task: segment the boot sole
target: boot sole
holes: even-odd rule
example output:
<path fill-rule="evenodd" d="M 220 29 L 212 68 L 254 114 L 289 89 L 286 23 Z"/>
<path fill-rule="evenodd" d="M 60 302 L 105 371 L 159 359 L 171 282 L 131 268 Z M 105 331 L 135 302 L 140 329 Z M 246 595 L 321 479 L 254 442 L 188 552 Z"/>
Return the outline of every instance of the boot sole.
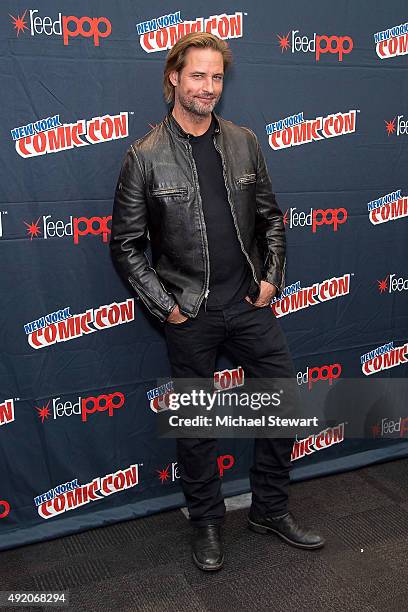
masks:
<path fill-rule="evenodd" d="M 196 566 L 203 571 L 208 571 L 208 572 L 220 570 L 223 566 L 224 560 L 224 554 L 221 561 L 218 565 L 214 566 L 214 565 L 210 566 L 200 563 L 195 555 L 194 551 L 192 554 L 193 560 Z"/>
<path fill-rule="evenodd" d="M 306 549 L 311 550 L 321 548 L 324 546 L 325 542 L 323 539 L 320 543 L 314 544 L 304 544 L 296 542 L 290 539 L 277 530 L 273 529 L 273 528 L 258 524 L 252 521 L 248 517 L 248 528 L 257 533 L 265 534 L 269 532 L 275 533 L 277 535 L 291 545 L 298 548 Z"/>

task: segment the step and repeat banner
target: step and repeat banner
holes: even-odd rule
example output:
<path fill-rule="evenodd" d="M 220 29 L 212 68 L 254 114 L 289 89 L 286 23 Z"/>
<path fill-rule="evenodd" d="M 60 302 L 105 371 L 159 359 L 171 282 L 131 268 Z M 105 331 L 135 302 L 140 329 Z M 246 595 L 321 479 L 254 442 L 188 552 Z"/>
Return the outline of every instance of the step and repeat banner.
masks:
<path fill-rule="evenodd" d="M 161 3 L 124 0 L 89 2 L 37 0 L 32 4 L 18 0 L 1 2 L 1 116 L 0 247 L 1 251 L 0 476 L 0 550 L 183 505 L 174 440 L 157 437 L 157 413 L 166 407 L 173 387 L 162 324 L 150 315 L 130 287 L 123 285 L 112 264 L 109 247 L 113 195 L 122 162 L 129 145 L 160 123 L 167 111 L 161 92 L 165 54 L 181 36 L 192 31 L 209 31 L 230 42 L 235 62 L 226 78 L 222 100 L 216 111 L 225 118 L 254 130 L 261 144 L 287 229 L 288 259 L 285 291 L 272 307 L 286 334 L 295 363 L 298 384 L 304 396 L 316 390 L 321 409 L 330 417 L 331 426 L 305 437 L 296 436 L 293 447 L 294 479 L 313 477 L 408 454 L 408 403 L 388 400 L 383 383 L 406 378 L 408 357 L 408 252 L 407 229 L 408 205 L 408 10 L 403 0 L 374 7 L 371 2 L 253 2 L 221 1 Z M 253 440 L 220 439 L 218 463 L 226 496 L 247 491 Z M 245 372 L 221 353 L 214 374 L 214 388 L 225 390 L 241 385 Z M 362 413 L 361 436 L 350 435 L 350 421 Z"/>

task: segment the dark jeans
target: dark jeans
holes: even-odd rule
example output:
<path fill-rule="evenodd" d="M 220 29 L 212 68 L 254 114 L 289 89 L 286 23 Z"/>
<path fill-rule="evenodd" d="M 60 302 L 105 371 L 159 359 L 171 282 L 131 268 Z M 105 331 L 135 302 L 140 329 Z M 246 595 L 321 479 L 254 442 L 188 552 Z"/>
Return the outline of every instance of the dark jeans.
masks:
<path fill-rule="evenodd" d="M 164 325 L 172 374 L 174 378 L 213 378 L 216 365 L 217 349 L 222 346 L 235 360 L 235 366 L 243 366 L 245 377 L 258 378 L 287 378 L 295 376 L 294 370 L 285 337 L 270 307 L 255 307 L 244 299 L 239 302 L 222 310 L 206 311 L 201 307 L 196 318 L 187 320 L 180 324 L 168 323 Z M 179 464 L 181 485 L 185 496 L 192 524 L 196 526 L 223 522 L 225 510 L 217 461 L 218 451 L 217 439 L 177 438 L 177 460 Z M 287 511 L 289 478 L 293 439 L 283 438 L 256 438 L 254 442 L 254 457 L 249 476 L 252 493 L 252 508 L 257 513 L 279 516 Z"/>

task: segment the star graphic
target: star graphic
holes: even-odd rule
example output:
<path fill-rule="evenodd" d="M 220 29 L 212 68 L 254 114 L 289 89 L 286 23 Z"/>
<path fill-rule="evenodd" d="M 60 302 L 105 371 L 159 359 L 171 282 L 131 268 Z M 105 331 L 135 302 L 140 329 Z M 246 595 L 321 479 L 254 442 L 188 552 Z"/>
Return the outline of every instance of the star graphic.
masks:
<path fill-rule="evenodd" d="M 279 41 L 279 45 L 281 49 L 281 52 L 285 51 L 289 49 L 289 38 L 290 32 L 285 36 L 281 35 L 277 35 Z"/>
<path fill-rule="evenodd" d="M 31 225 L 24 221 L 24 222 L 27 227 L 28 228 L 27 233 L 30 237 L 30 241 L 34 237 L 38 237 L 38 235 L 42 233 L 38 225 L 41 217 L 35 222 L 36 223 L 32 222 Z"/>
<path fill-rule="evenodd" d="M 25 20 L 25 16 L 27 11 L 27 8 L 22 15 L 16 17 L 10 14 L 9 15 L 12 19 L 14 23 L 14 27 L 17 32 L 17 36 L 19 36 L 19 33 L 29 29 L 27 25 Z"/>
<path fill-rule="evenodd" d="M 378 290 L 382 293 L 388 289 L 388 284 L 387 286 L 389 275 L 383 280 L 377 280 L 378 286 Z"/>
<path fill-rule="evenodd" d="M 159 480 L 160 478 L 162 485 L 165 480 L 168 480 L 169 476 L 169 472 L 170 464 L 168 464 L 168 466 L 163 470 L 156 469 L 156 473 L 157 471 L 159 475 Z"/>
<path fill-rule="evenodd" d="M 388 121 L 384 120 L 386 125 L 386 128 L 388 136 L 391 134 L 395 132 L 395 125 L 396 117 L 393 117 L 395 118 L 391 121 Z"/>
<path fill-rule="evenodd" d="M 372 429 L 372 431 L 373 437 L 377 437 L 380 433 L 380 428 L 378 424 L 374 424 L 371 429 Z"/>
<path fill-rule="evenodd" d="M 37 412 L 38 410 L 38 417 L 42 419 L 42 423 L 44 423 L 44 419 L 48 419 L 48 418 L 50 415 L 49 407 L 50 399 L 46 405 L 47 406 L 37 407 L 36 408 Z"/>
<path fill-rule="evenodd" d="M 288 223 L 288 211 L 287 209 L 283 216 L 283 221 L 284 225 L 287 225 Z"/>

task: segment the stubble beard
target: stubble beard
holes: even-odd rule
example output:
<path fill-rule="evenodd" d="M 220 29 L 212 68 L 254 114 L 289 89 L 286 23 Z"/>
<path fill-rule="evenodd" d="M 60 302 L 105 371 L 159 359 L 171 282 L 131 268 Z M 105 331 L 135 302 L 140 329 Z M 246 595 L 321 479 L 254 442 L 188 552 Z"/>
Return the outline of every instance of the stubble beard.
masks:
<path fill-rule="evenodd" d="M 196 98 L 193 96 L 188 97 L 186 96 L 179 96 L 178 100 L 181 106 L 184 110 L 192 115 L 195 119 L 200 119 L 211 114 L 216 105 L 219 100 L 219 96 L 212 99 L 210 104 L 202 103 Z"/>

